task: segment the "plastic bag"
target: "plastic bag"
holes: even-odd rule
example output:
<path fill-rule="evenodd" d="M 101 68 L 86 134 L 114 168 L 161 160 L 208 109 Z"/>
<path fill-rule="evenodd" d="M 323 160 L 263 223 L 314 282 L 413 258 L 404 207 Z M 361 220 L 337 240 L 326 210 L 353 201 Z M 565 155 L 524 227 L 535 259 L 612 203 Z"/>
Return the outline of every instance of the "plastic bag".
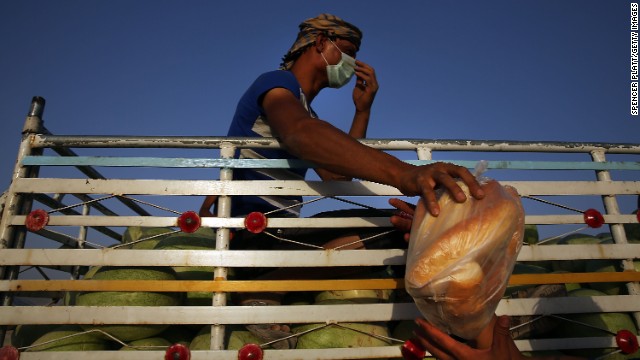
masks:
<path fill-rule="evenodd" d="M 407 257 L 405 281 L 406 289 L 413 298 L 422 315 L 431 323 L 443 331 L 467 339 L 475 338 L 491 319 L 504 293 L 522 243 L 524 232 L 524 211 L 517 191 L 509 186 L 502 186 L 495 180 L 479 179 L 486 196 L 479 201 L 470 196 L 468 189 L 462 182 L 458 182 L 468 197 L 464 203 L 457 203 L 446 191 L 439 195 L 440 214 L 436 218 L 429 214 L 422 201 L 418 203 L 414 217 Z"/>

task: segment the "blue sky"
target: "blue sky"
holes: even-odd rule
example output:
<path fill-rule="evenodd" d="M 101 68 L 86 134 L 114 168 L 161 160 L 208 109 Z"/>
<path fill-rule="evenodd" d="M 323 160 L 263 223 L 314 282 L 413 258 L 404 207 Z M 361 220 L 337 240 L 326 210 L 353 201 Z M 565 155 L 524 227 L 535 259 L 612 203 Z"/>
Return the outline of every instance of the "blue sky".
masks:
<path fill-rule="evenodd" d="M 58 135 L 225 135 L 238 98 L 259 73 L 277 68 L 281 58 L 295 39 L 299 22 L 323 12 L 333 13 L 359 26 L 365 35 L 358 58 L 376 68 L 380 86 L 369 131 L 370 138 L 403 138 L 562 141 L 621 143 L 637 143 L 640 132 L 640 117 L 630 116 L 630 44 L 629 1 L 380 1 L 376 0 L 326 1 L 279 0 L 273 1 L 206 1 L 130 0 L 92 1 L 8 0 L 0 2 L 0 169 L 0 189 L 7 189 L 17 153 L 21 129 L 32 95 L 46 97 L 45 126 Z M 349 85 L 341 90 L 324 90 L 312 105 L 320 116 L 345 130 L 353 114 Z"/>

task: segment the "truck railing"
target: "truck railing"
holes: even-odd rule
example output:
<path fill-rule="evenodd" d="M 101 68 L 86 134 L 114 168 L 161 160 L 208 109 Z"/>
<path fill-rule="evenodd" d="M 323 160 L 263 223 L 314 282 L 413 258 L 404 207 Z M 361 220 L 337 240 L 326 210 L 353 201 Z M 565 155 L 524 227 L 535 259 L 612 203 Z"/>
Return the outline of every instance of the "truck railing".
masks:
<path fill-rule="evenodd" d="M 377 346 L 279 350 L 261 342 L 265 359 L 348 359 L 399 358 L 403 339 L 392 332 L 398 325 L 421 315 L 403 292 L 404 280 L 390 272 L 371 274 L 367 277 L 320 280 L 233 280 L 229 273 L 242 268 L 313 268 L 352 267 L 402 268 L 407 254 L 403 247 L 381 250 L 322 250 L 315 248 L 294 251 L 228 250 L 232 229 L 245 229 L 245 218 L 230 217 L 230 197 L 238 195 L 296 195 L 305 197 L 310 208 L 326 209 L 352 207 L 384 210 L 363 216 L 282 218 L 266 216 L 264 232 L 278 238 L 278 229 L 319 228 L 368 228 L 385 232 L 390 230 L 386 198 L 403 196 L 395 188 L 364 181 L 345 182 L 297 181 L 237 181 L 232 178 L 233 168 L 313 167 L 302 161 L 232 159 L 237 148 L 275 148 L 280 146 L 276 139 L 151 136 L 57 136 L 42 130 L 41 112 L 31 110 L 28 117 L 0 226 L 0 265 L 2 269 L 0 323 L 8 329 L 27 324 L 98 324 L 207 326 L 210 330 L 208 349 L 191 350 L 191 359 L 238 359 L 238 349 L 229 349 L 229 331 L 250 324 L 316 324 L 316 329 L 349 327 L 352 323 L 385 324 L 389 333 L 369 335 L 378 340 Z M 640 193 L 640 144 L 622 144 L 461 140 L 367 139 L 363 144 L 393 153 L 415 165 L 447 160 L 471 168 L 481 159 L 489 160 L 488 176 L 515 187 L 522 197 L 528 225 L 536 225 L 540 238 L 524 245 L 517 259 L 520 264 L 559 267 L 597 261 L 612 261 L 613 271 L 574 271 L 512 274 L 511 289 L 556 284 L 622 284 L 608 296 L 504 297 L 496 312 L 535 323 L 545 319 L 557 322 L 576 322 L 573 314 L 627 314 L 636 340 L 640 310 L 639 275 L 633 264 L 640 258 L 640 248 L 633 228 L 638 226 L 637 199 Z M 72 293 L 101 291 L 174 293 L 201 292 L 212 293 L 208 306 L 77 306 L 59 301 L 55 306 L 37 301 L 43 297 L 60 298 Z M 395 297 L 357 303 L 262 306 L 239 306 L 229 302 L 228 293 L 261 292 L 316 293 L 328 291 L 377 290 L 379 294 L 395 293 Z M 184 220 L 199 221 L 200 229 L 209 231 L 212 247 L 207 250 L 163 250 L 129 249 L 120 242 L 125 228 L 165 228 L 177 234 L 185 233 Z M 83 280 L 89 266 L 139 267 L 213 267 L 210 280 Z M 525 336 L 515 341 L 522 351 L 619 348 L 610 330 L 593 334 L 564 333 L 541 337 Z M 90 356 L 97 359 L 161 359 L 166 348 L 154 348 L 150 351 L 91 351 Z M 32 352 L 22 345 L 20 359 L 78 359 L 87 357 L 88 351 Z M 191 213 L 206 195 L 219 195 L 218 217 L 200 218 Z M 603 243 L 571 244 L 560 242 L 574 234 L 602 235 Z M 587 208 L 601 213 L 604 227 L 594 228 L 584 223 Z M 72 149 L 98 149 L 99 156 L 79 155 Z M 218 158 L 193 156 L 192 150 L 220 153 Z M 67 194 L 77 195 L 78 203 L 62 203 L 60 199 Z M 143 149 L 165 150 L 167 155 L 147 155 Z M 31 298 L 32 306 L 13 301 Z M 180 171 L 193 171 L 187 180 Z M 78 167 L 82 175 L 68 171 Z M 90 212 L 99 204 L 98 215 Z M 39 272 L 23 271 L 34 266 Z M 127 149 L 126 157 L 117 149 Z"/>

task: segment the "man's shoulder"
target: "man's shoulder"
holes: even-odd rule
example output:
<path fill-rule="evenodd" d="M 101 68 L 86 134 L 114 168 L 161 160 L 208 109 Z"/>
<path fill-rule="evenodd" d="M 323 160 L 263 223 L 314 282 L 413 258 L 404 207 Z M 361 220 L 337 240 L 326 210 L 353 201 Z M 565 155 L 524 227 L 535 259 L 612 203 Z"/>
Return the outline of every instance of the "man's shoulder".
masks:
<path fill-rule="evenodd" d="M 254 81 L 254 86 L 271 88 L 274 87 L 284 87 L 289 89 L 293 91 L 299 89 L 300 85 L 295 77 L 290 71 L 280 70 L 274 70 L 262 74 Z"/>

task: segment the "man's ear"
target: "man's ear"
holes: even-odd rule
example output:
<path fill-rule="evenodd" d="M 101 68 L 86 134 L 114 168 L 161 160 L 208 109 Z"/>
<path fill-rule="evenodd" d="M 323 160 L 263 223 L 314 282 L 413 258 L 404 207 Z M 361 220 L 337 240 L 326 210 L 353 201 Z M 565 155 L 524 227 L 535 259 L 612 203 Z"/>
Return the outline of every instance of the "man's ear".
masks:
<path fill-rule="evenodd" d="M 315 40 L 314 46 L 316 50 L 318 53 L 322 53 L 323 52 L 327 37 L 324 34 L 320 33 L 322 34 L 318 34 Z"/>

